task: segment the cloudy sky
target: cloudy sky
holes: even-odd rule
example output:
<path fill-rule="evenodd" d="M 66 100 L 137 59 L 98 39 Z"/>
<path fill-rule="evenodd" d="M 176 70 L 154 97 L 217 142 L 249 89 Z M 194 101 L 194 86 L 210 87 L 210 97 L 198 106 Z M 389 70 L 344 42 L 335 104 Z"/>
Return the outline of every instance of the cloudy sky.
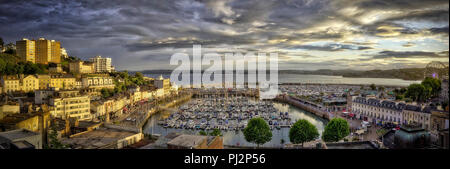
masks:
<path fill-rule="evenodd" d="M 447 0 L 276 0 L 104 0 L 56 0 L 40 1 L 18 0 L 10 1 L 0 0 L 0 36 L 7 42 L 14 42 L 24 37 L 31 39 L 42 37 L 59 40 L 70 55 L 85 59 L 97 55 L 111 57 L 117 70 L 169 69 L 169 59 L 174 52 L 192 51 L 192 44 L 200 44 L 204 47 L 227 48 L 238 51 L 273 52 L 279 53 L 279 68 L 308 70 L 323 69 L 390 69 L 412 67 L 423 67 L 430 61 L 449 62 L 449 4 Z"/>

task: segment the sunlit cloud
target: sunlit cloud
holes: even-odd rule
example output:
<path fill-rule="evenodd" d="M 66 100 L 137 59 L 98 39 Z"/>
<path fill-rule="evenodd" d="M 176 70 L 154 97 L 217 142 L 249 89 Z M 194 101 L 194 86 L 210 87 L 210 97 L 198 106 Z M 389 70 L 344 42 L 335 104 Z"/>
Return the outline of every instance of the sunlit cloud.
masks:
<path fill-rule="evenodd" d="M 70 55 L 86 59 L 95 55 L 112 57 L 117 70 L 168 69 L 169 59 L 172 54 L 179 51 L 190 52 L 193 44 L 200 44 L 205 47 L 228 48 L 227 52 L 240 51 L 280 52 L 280 68 L 293 69 L 340 69 L 344 68 L 365 70 L 370 69 L 387 69 L 411 67 L 422 67 L 427 63 L 433 61 L 448 62 L 449 2 L 439 0 L 415 0 L 403 1 L 381 0 L 326 0 L 322 1 L 292 0 L 287 1 L 273 0 L 262 1 L 258 0 L 167 0 L 163 1 L 155 0 L 117 1 L 84 0 L 64 1 L 49 0 L 45 1 L 3 1 L 0 5 L 0 24 L 7 25 L 0 27 L 0 35 L 6 42 L 14 42 L 22 38 L 35 38 L 43 37 L 60 40 Z"/>

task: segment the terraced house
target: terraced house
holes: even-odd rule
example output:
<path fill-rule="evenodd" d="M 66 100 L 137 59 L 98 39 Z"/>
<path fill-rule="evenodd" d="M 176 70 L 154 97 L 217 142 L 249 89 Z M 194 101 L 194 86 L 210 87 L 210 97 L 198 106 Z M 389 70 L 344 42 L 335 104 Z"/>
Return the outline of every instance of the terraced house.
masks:
<path fill-rule="evenodd" d="M 39 89 L 39 83 L 38 78 L 34 75 L 29 75 L 25 76 L 23 74 L 19 75 L 15 75 L 3 76 L 1 79 L 2 92 L 5 93 L 21 91 L 24 92 L 28 92 L 33 91 Z"/>
<path fill-rule="evenodd" d="M 407 105 L 403 111 L 403 117 L 405 124 L 417 123 L 422 125 L 422 128 L 427 129 L 427 130 L 431 128 L 431 111 L 434 110 L 430 107 L 422 107 L 414 105 Z"/>
<path fill-rule="evenodd" d="M 64 74 L 55 74 L 53 75 L 38 75 L 39 83 L 39 89 L 46 89 L 50 87 L 58 88 L 63 89 L 72 89 L 76 87 L 76 78 L 70 75 Z"/>
<path fill-rule="evenodd" d="M 356 117 L 376 124 L 385 123 L 402 124 L 402 125 L 414 123 L 421 124 L 424 129 L 429 129 L 431 121 L 431 107 L 424 107 L 397 102 L 386 100 L 380 100 L 373 98 L 355 97 L 352 102 L 352 107 L 351 111 L 356 115 Z"/>

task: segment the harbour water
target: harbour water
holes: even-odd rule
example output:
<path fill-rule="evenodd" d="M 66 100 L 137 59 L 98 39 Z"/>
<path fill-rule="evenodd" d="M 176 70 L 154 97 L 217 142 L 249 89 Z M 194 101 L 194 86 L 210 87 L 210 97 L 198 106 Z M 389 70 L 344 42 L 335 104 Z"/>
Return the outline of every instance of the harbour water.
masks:
<path fill-rule="evenodd" d="M 311 113 L 283 103 L 272 102 L 275 108 L 280 112 L 288 112 L 290 117 L 293 121 L 297 121 L 299 119 L 303 119 L 307 120 L 316 126 L 320 134 L 322 133 L 327 121 Z M 188 129 L 172 128 L 165 128 L 161 125 L 158 124 L 158 121 L 162 119 L 168 118 L 172 112 L 161 112 L 151 117 L 146 125 L 142 131 L 146 134 L 159 134 L 163 137 L 169 133 L 174 132 L 189 134 L 198 134 L 199 130 Z M 242 131 L 241 130 L 233 131 L 221 130 L 223 137 L 224 145 L 231 146 L 255 146 L 255 145 L 246 141 Z M 270 147 L 274 148 L 282 146 L 281 142 L 282 138 L 286 143 L 290 143 L 289 138 L 289 128 L 273 129 L 272 132 L 272 140 L 265 144 L 261 146 L 266 147 Z"/>
<path fill-rule="evenodd" d="M 368 85 L 373 84 L 377 85 L 398 86 L 407 86 L 414 83 L 420 83 L 420 81 L 414 81 L 398 79 L 380 78 L 356 78 L 337 76 L 315 75 L 291 74 L 278 74 L 278 83 L 297 83 L 320 84 L 347 84 Z M 161 74 L 145 74 L 145 76 L 155 78 L 159 77 Z M 162 74 L 163 78 L 170 78 L 170 74 Z M 228 79 L 224 81 L 232 81 L 232 79 Z"/>
<path fill-rule="evenodd" d="M 366 85 L 373 84 L 377 85 L 400 86 L 407 86 L 413 83 L 421 83 L 417 81 L 410 81 L 398 79 L 372 78 L 349 78 L 338 76 L 309 75 L 293 74 L 279 74 L 279 83 L 299 83 L 322 84 L 359 84 Z M 306 111 L 287 104 L 282 103 L 272 102 L 275 108 L 280 112 L 288 112 L 291 119 L 294 122 L 300 119 L 305 119 L 315 125 L 321 135 L 327 122 L 326 120 Z M 197 134 L 200 130 L 176 128 L 166 128 L 158 124 L 158 121 L 169 117 L 172 112 L 162 112 L 152 116 L 142 130 L 146 134 L 157 134 L 164 136 L 172 132 L 188 134 Z M 247 147 L 252 146 L 256 146 L 255 144 L 247 142 L 241 130 L 221 130 L 223 136 L 224 146 L 242 146 Z M 272 132 L 272 140 L 261 146 L 275 148 L 283 146 L 281 142 L 283 139 L 285 144 L 290 143 L 289 138 L 289 128 L 273 129 Z M 145 74 L 146 77 L 158 78 L 160 74 Z M 162 74 L 163 78 L 170 78 L 170 74 Z M 178 107 L 174 108 L 178 110 Z"/>

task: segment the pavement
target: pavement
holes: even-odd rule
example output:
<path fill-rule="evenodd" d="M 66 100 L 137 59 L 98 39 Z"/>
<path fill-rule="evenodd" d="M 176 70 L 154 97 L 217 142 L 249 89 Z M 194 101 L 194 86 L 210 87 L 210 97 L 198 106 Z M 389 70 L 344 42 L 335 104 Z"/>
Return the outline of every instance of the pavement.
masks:
<path fill-rule="evenodd" d="M 129 111 L 126 113 L 121 114 L 121 115 L 113 121 L 120 122 L 119 125 L 128 126 L 136 126 L 139 120 L 142 119 L 145 114 L 153 105 L 152 106 L 150 102 L 145 102 L 141 104 L 140 102 L 133 106 L 130 106 Z M 129 120 L 125 120 L 129 118 L 131 119 Z"/>
<path fill-rule="evenodd" d="M 371 124 L 371 127 L 368 127 L 368 130 L 358 137 L 362 141 L 371 141 L 378 140 L 378 136 L 379 137 L 376 132 L 377 130 L 382 128 L 381 126 L 377 126 L 373 124 Z M 361 127 L 362 120 L 361 120 L 354 118 L 346 117 L 339 115 L 342 118 L 346 119 L 349 124 L 351 131 L 349 132 L 353 133 L 353 136 L 357 136 L 354 132 L 358 131 L 357 130 L 357 128 Z"/>

